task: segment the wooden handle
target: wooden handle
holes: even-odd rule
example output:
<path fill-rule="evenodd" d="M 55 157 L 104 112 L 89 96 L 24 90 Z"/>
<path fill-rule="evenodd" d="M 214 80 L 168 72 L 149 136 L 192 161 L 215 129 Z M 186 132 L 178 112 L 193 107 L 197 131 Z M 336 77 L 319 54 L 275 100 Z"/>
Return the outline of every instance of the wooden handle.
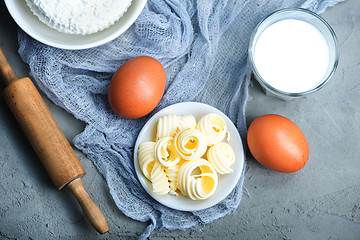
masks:
<path fill-rule="evenodd" d="M 77 199 L 87 218 L 91 224 L 99 233 L 103 234 L 109 231 L 109 228 L 106 220 L 104 216 L 98 207 L 92 200 L 87 193 L 84 188 L 81 178 L 77 178 L 71 182 L 67 185 L 67 187 L 74 195 Z"/>
<path fill-rule="evenodd" d="M 0 74 L 3 78 L 3 82 L 4 81 L 6 86 L 10 84 L 12 82 L 18 79 L 17 75 L 15 74 L 9 65 L 5 56 L 1 48 L 0 49 Z"/>

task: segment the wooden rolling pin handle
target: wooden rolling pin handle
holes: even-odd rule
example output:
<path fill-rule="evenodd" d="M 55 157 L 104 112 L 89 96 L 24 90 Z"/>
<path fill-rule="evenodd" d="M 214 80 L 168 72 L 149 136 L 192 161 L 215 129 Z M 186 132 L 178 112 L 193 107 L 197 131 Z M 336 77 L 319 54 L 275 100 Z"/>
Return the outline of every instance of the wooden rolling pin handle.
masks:
<path fill-rule="evenodd" d="M 91 224 L 99 233 L 103 234 L 109 231 L 108 225 L 106 220 L 104 216 L 98 207 L 89 196 L 85 190 L 82 182 L 81 178 L 76 178 L 67 185 L 67 187 L 74 195 L 77 199 L 83 210 L 87 218 Z"/>
<path fill-rule="evenodd" d="M 18 79 L 18 77 L 13 71 L 9 65 L 2 50 L 1 51 L 1 47 L 0 50 L 0 76 L 3 76 L 3 81 L 4 81 L 6 86 L 7 86 L 12 82 Z"/>

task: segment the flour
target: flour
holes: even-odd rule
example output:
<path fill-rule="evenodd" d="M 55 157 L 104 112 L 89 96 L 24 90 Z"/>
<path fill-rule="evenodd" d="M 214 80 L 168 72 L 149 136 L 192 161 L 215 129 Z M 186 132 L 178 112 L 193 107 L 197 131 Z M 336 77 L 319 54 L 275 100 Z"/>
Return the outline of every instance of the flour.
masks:
<path fill-rule="evenodd" d="M 82 34 L 82 35 L 94 33 L 106 29 L 115 23 L 126 12 L 130 5 L 132 0 L 26 0 L 27 4 L 31 10 L 42 22 L 59 31 L 70 34 Z"/>

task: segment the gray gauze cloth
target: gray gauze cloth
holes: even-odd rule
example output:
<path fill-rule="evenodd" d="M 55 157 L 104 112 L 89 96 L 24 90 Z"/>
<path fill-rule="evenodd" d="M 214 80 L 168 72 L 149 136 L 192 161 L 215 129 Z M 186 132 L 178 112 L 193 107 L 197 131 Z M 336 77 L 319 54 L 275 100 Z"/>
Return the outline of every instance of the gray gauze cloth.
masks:
<path fill-rule="evenodd" d="M 86 129 L 74 138 L 74 145 L 86 154 L 106 180 L 111 194 L 118 208 L 126 215 L 136 220 L 144 222 L 149 221 L 149 225 L 141 237 L 147 237 L 155 229 L 185 229 L 198 224 L 205 224 L 227 215 L 238 207 L 241 199 L 244 173 L 234 189 L 223 201 L 212 207 L 194 212 L 184 212 L 171 209 L 159 204 L 146 193 L 136 177 L 133 160 L 134 144 L 142 127 L 152 115 L 167 106 L 178 102 L 189 101 L 202 102 L 213 106 L 224 112 L 235 124 L 245 144 L 246 138 L 245 109 L 248 98 L 248 88 L 250 77 L 247 53 L 250 36 L 258 22 L 273 11 L 288 7 L 302 7 L 321 14 L 328 6 L 332 6 L 340 1 L 322 0 L 277 0 L 273 1 L 253 0 L 192 0 L 149 0 L 139 17 L 129 29 L 116 39 L 104 45 L 95 48 L 75 51 L 59 49 L 42 44 L 28 36 L 23 31 L 19 31 L 19 52 L 25 62 L 30 65 L 31 75 L 38 85 L 55 104 L 59 105 L 78 119 L 86 123 Z M 160 61 L 166 70 L 167 80 L 165 93 L 160 103 L 152 113 L 145 117 L 133 120 L 124 119 L 113 112 L 107 100 L 107 89 L 112 75 L 125 61 L 140 55 L 152 56 Z"/>

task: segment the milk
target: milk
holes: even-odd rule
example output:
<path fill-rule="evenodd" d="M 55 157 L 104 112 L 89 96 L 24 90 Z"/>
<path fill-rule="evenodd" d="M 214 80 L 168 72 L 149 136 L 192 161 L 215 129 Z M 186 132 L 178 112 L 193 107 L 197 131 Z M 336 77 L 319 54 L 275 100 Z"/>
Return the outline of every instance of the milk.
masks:
<path fill-rule="evenodd" d="M 262 32 L 257 41 L 254 50 L 254 64 L 258 73 L 264 81 L 274 88 L 284 92 L 293 93 L 298 93 L 310 90 L 318 86 L 324 79 L 330 65 L 330 50 L 326 40 L 321 32 L 311 24 L 301 20 L 291 19 L 286 19 L 274 23 L 268 27 Z"/>

